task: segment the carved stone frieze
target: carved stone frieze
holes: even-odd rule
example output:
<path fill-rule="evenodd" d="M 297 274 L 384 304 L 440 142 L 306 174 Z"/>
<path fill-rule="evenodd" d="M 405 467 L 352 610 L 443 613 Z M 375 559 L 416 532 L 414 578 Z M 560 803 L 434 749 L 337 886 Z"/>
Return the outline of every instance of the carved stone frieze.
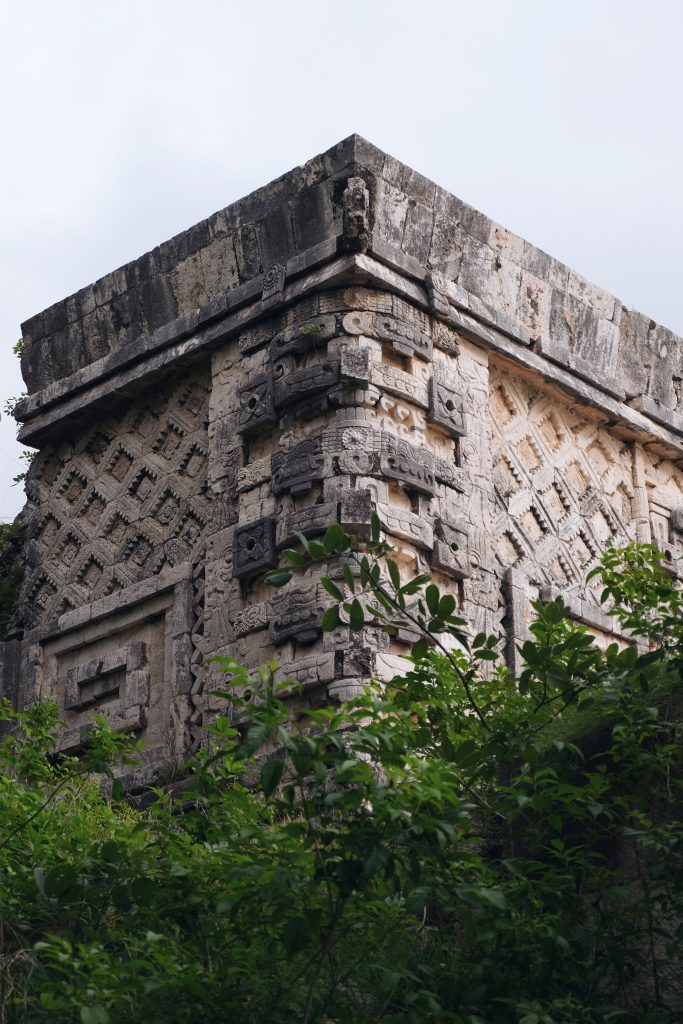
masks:
<path fill-rule="evenodd" d="M 277 562 L 275 543 L 275 522 L 273 517 L 265 517 L 257 521 L 244 526 L 239 526 L 235 529 L 233 545 L 233 575 L 238 578 L 246 577 L 273 567 Z"/>
<path fill-rule="evenodd" d="M 274 643 L 281 644 L 289 640 L 294 640 L 304 644 L 313 643 L 321 634 L 320 619 L 325 608 L 330 604 L 330 600 L 316 580 L 295 583 L 290 583 L 287 588 L 276 594 L 271 601 L 270 635 Z"/>
<path fill-rule="evenodd" d="M 364 335 L 388 343 L 398 355 L 408 358 L 415 356 L 431 362 L 433 351 L 433 344 L 431 338 L 417 327 L 412 326 L 393 316 L 375 313 L 355 312 L 346 315 L 343 319 L 343 327 L 346 332 L 353 335 Z"/>
<path fill-rule="evenodd" d="M 280 305 L 282 301 L 286 274 L 286 268 L 282 265 L 278 263 L 273 263 L 263 275 L 263 281 L 262 302 L 268 306 L 276 306 Z"/>
<path fill-rule="evenodd" d="M 455 389 L 438 363 L 433 365 L 433 372 L 430 384 L 430 394 L 429 417 L 430 421 L 441 427 L 454 437 L 462 437 L 466 434 L 465 419 L 465 403 L 463 394 Z"/>
<path fill-rule="evenodd" d="M 292 325 L 288 325 L 274 335 L 271 341 L 271 357 L 274 362 L 280 357 L 289 353 L 306 353 L 312 350 L 317 351 L 335 336 L 337 326 L 335 316 L 331 314 L 322 314 L 316 317 Z"/>
<path fill-rule="evenodd" d="M 400 481 L 414 489 L 430 495 L 434 493 L 435 489 L 434 459 L 431 451 L 425 448 L 417 448 L 406 441 L 397 439 L 385 433 L 382 438 L 382 446 L 380 454 L 379 471 L 382 477 Z"/>
<path fill-rule="evenodd" d="M 382 525 L 391 537 L 408 541 L 420 548 L 431 551 L 434 541 L 433 526 L 421 516 L 405 509 L 395 507 L 385 503 L 376 503 L 376 511 Z"/>
<path fill-rule="evenodd" d="M 349 251 L 364 252 L 367 248 L 370 236 L 370 195 L 365 181 L 359 177 L 348 178 L 347 186 L 343 193 L 342 205 L 343 213 L 343 230 L 342 235 L 343 247 Z"/>
<path fill-rule="evenodd" d="M 321 393 L 326 394 L 340 383 L 340 368 L 338 360 L 328 360 L 313 364 L 301 370 L 296 370 L 287 365 L 287 356 L 275 363 L 273 370 L 273 399 L 275 408 L 280 409 L 304 403 L 312 397 Z"/>
<path fill-rule="evenodd" d="M 273 493 L 277 495 L 286 492 L 297 494 L 309 491 L 315 481 L 321 481 L 331 474 L 331 459 L 323 450 L 321 435 L 303 441 L 288 452 L 276 452 L 271 459 Z"/>
<path fill-rule="evenodd" d="M 246 434 L 255 432 L 267 426 L 271 426 L 277 422 L 277 415 L 275 411 L 272 379 L 270 375 L 266 375 L 239 389 L 239 409 L 237 417 L 237 428 L 240 433 Z"/>

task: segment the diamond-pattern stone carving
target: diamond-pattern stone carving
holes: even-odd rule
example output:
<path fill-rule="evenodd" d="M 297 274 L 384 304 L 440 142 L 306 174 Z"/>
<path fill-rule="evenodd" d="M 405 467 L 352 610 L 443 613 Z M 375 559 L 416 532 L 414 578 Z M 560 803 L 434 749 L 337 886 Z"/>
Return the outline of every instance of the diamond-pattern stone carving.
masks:
<path fill-rule="evenodd" d="M 92 429 L 59 448 L 38 454 L 27 488 L 36 506 L 29 532 L 34 532 L 41 552 L 41 566 L 36 575 L 29 574 L 25 586 L 24 615 L 31 623 L 64 611 L 67 606 L 106 595 L 117 582 L 115 567 L 119 572 L 119 585 L 127 585 L 152 573 L 166 544 L 177 544 L 173 550 L 176 560 L 189 558 L 201 542 L 209 517 L 209 499 L 204 496 L 207 442 L 208 381 L 205 373 L 195 371 L 192 379 L 160 387 L 154 397 L 154 415 L 148 415 L 148 403 L 133 406 L 94 425 Z M 81 596 L 67 591 L 73 585 Z"/>
<path fill-rule="evenodd" d="M 493 480 L 498 504 L 507 519 L 496 550 L 501 572 L 511 567 L 528 572 L 529 576 L 571 590 L 581 591 L 587 570 L 605 544 L 625 542 L 636 533 L 630 509 L 633 492 L 633 455 L 630 447 L 568 405 L 564 405 L 504 371 L 494 370 L 491 375 L 490 405 L 493 430 Z"/>

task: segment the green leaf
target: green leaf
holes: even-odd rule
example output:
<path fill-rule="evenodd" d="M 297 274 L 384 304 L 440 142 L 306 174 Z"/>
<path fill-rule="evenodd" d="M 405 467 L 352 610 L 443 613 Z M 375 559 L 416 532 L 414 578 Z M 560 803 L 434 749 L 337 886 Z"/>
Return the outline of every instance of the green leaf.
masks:
<path fill-rule="evenodd" d="M 466 739 L 455 748 L 452 758 L 453 762 L 461 767 L 468 767 L 475 763 L 478 753 L 478 747 L 476 743 L 473 739 Z"/>
<path fill-rule="evenodd" d="M 449 617 L 455 609 L 456 605 L 456 601 L 454 596 L 450 594 L 443 595 L 438 604 L 437 615 L 443 619 L 448 619 Z"/>
<path fill-rule="evenodd" d="M 92 1006 L 82 1006 L 80 1012 L 81 1024 L 109 1024 L 110 1018 L 108 1011 L 103 1005 L 94 1005 Z"/>
<path fill-rule="evenodd" d="M 397 564 L 392 560 L 387 560 L 387 566 L 390 578 L 393 586 L 396 591 L 399 591 L 401 587 L 400 573 Z"/>
<path fill-rule="evenodd" d="M 120 863 L 124 856 L 124 849 L 121 843 L 113 840 L 109 840 L 103 844 L 100 850 L 100 855 L 103 861 L 113 864 Z"/>
<path fill-rule="evenodd" d="M 379 871 L 383 869 L 388 859 L 388 852 L 383 846 L 377 845 L 371 848 L 365 858 L 363 866 L 363 873 L 365 877 L 370 878 Z"/>
<path fill-rule="evenodd" d="M 155 886 L 152 880 L 143 876 L 139 876 L 134 878 L 131 884 L 131 895 L 135 902 L 141 905 L 149 905 L 153 899 L 156 891 Z"/>
<path fill-rule="evenodd" d="M 525 860 L 518 858 L 507 858 L 500 863 L 515 877 L 522 879 L 526 878 L 525 867 Z"/>
<path fill-rule="evenodd" d="M 497 909 L 504 910 L 507 908 L 507 902 L 503 891 L 499 889 L 491 887 L 482 887 L 479 891 L 482 899 Z"/>
<path fill-rule="evenodd" d="M 440 594 L 439 588 L 435 584 L 430 584 L 425 591 L 425 598 L 429 612 L 433 616 L 437 615 L 439 606 Z"/>
<path fill-rule="evenodd" d="M 264 579 L 267 585 L 276 588 L 284 587 L 292 578 L 292 574 L 289 570 L 279 569 L 270 572 L 265 575 Z"/>
<path fill-rule="evenodd" d="M 355 631 L 362 628 L 365 620 L 363 608 L 358 599 L 354 598 L 349 607 L 349 617 L 351 629 Z"/>
<path fill-rule="evenodd" d="M 44 892 L 47 897 L 61 898 L 77 885 L 78 879 L 77 871 L 73 865 L 66 863 L 57 865 L 49 870 L 45 876 L 44 883 Z"/>
<path fill-rule="evenodd" d="M 422 588 L 427 583 L 431 580 L 431 575 L 421 575 L 410 581 L 402 587 L 402 593 L 405 595 L 410 595 L 414 594 Z"/>
<path fill-rule="evenodd" d="M 308 921 L 304 918 L 291 918 L 286 922 L 283 933 L 283 941 L 286 951 L 290 956 L 300 951 L 308 942 L 310 938 L 310 926 Z"/>
<path fill-rule="evenodd" d="M 326 592 L 338 601 L 344 601 L 344 596 L 340 589 L 336 586 L 329 577 L 322 577 L 320 582 Z"/>
<path fill-rule="evenodd" d="M 284 762 L 278 759 L 273 759 L 264 763 L 261 769 L 260 778 L 262 791 L 267 798 L 274 792 L 281 780 L 284 769 Z"/>
<path fill-rule="evenodd" d="M 348 549 L 348 537 L 340 524 L 334 523 L 327 528 L 323 538 L 323 544 L 327 553 L 330 554 L 343 551 Z"/>
<path fill-rule="evenodd" d="M 308 564 L 308 560 L 305 555 L 293 549 L 288 548 L 283 550 L 282 554 L 295 568 L 303 568 Z"/>
<path fill-rule="evenodd" d="M 355 593 L 356 586 L 356 582 L 353 576 L 352 570 L 348 563 L 344 563 L 342 566 L 342 571 L 346 582 L 348 587 L 351 593 Z"/>
<path fill-rule="evenodd" d="M 310 553 L 310 547 L 308 539 L 302 532 L 298 531 L 293 531 L 293 535 L 301 544 L 305 551 Z"/>
<path fill-rule="evenodd" d="M 375 544 L 379 543 L 381 532 L 381 522 L 376 511 L 372 510 L 370 519 L 371 529 L 371 541 Z"/>
<path fill-rule="evenodd" d="M 429 650 L 429 644 L 425 638 L 422 638 L 412 645 L 411 652 L 411 656 L 417 661 L 421 660 L 426 657 Z"/>
<path fill-rule="evenodd" d="M 324 632 L 330 632 L 337 628 L 340 622 L 340 615 L 338 606 L 335 605 L 326 609 L 322 616 L 321 625 Z"/>

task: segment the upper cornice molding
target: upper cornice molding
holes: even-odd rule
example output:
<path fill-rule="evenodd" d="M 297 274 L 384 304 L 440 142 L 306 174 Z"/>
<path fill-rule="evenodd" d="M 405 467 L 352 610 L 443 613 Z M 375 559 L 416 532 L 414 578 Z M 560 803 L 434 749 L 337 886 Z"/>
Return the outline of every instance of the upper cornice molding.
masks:
<path fill-rule="evenodd" d="M 368 275 L 375 285 L 405 293 L 440 317 L 465 318 L 470 330 L 506 340 L 514 360 L 557 368 L 545 376 L 562 375 L 621 407 L 683 436 L 683 410 L 676 382 L 683 379 L 683 347 L 677 335 L 624 306 L 620 301 L 355 134 L 339 144 L 27 321 L 23 326 L 24 349 L 22 369 L 29 394 L 17 410 L 24 423 L 21 438 L 32 444 L 75 410 L 144 375 L 162 358 L 165 365 L 226 337 L 254 319 L 320 287 L 364 279 L 359 255 L 378 271 Z"/>

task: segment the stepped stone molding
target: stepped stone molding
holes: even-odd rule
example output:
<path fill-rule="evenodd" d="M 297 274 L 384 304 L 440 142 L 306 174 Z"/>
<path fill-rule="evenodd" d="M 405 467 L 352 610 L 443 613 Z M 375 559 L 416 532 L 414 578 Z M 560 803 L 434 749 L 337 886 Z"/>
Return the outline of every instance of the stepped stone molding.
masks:
<path fill-rule="evenodd" d="M 330 602 L 319 577 L 341 571 L 333 561 L 273 592 L 260 579 L 298 532 L 312 538 L 336 521 L 363 539 L 376 511 L 405 577 L 429 570 L 453 595 L 475 631 L 495 632 L 513 666 L 530 621 L 531 601 L 563 593 L 574 615 L 605 642 L 616 633 L 584 579 L 604 544 L 651 539 L 671 553 L 673 572 L 683 537 L 683 425 L 681 341 L 356 136 L 37 316 L 24 325 L 23 370 L 29 394 L 20 407 L 23 440 L 39 448 L 27 481 L 25 582 L 4 656 L 4 690 L 19 706 L 50 695 L 64 712 L 64 749 L 80 749 L 92 711 L 106 713 L 115 727 L 141 736 L 148 753 L 131 786 L 151 781 L 200 742 L 213 715 L 228 710 L 212 655 L 228 655 L 252 667 L 276 659 L 278 679 L 292 681 L 291 700 L 309 705 L 347 697 L 369 677 L 387 679 L 400 670 L 411 636 L 386 637 L 369 628 L 355 635 L 344 625 L 323 636 L 319 619 Z"/>

